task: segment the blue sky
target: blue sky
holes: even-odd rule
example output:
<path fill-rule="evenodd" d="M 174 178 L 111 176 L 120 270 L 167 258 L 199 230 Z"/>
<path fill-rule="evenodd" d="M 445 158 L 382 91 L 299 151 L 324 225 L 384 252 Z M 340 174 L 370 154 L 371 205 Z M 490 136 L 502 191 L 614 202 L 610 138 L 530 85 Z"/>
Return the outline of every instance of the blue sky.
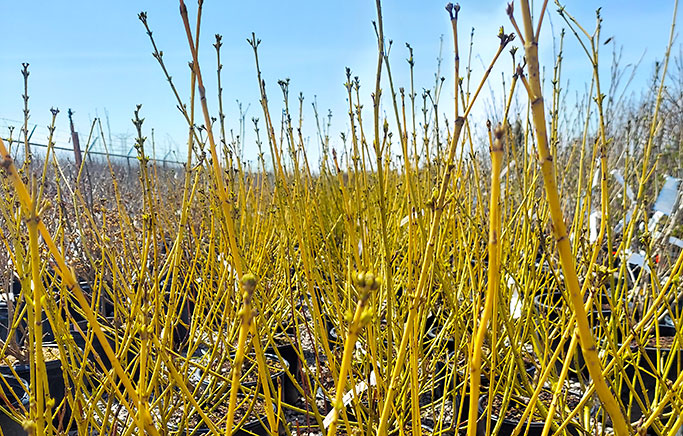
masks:
<path fill-rule="evenodd" d="M 182 159 L 187 129 L 159 67 L 151 55 L 151 45 L 136 14 L 144 10 L 167 65 L 184 98 L 189 94 L 189 53 L 176 1 L 138 1 L 94 2 L 90 1 L 18 2 L 0 1 L 0 15 L 5 18 L 0 55 L 0 135 L 7 137 L 7 126 L 23 119 L 21 62 L 30 62 L 29 84 L 31 124 L 38 125 L 32 141 L 44 142 L 51 106 L 61 110 L 58 120 L 59 145 L 66 146 L 68 127 L 67 108 L 74 109 L 76 129 L 85 135 L 93 118 L 108 115 L 115 150 L 126 136 L 131 147 L 134 128 L 130 121 L 135 105 L 142 103 L 146 134 L 154 127 L 158 156 L 176 147 Z M 245 40 L 254 31 L 261 40 L 260 59 L 275 121 L 279 119 L 282 97 L 276 80 L 291 78 L 290 93 L 294 107 L 299 91 L 306 97 L 304 119 L 311 154 L 316 157 L 318 146 L 311 104 L 315 96 L 323 116 L 329 108 L 333 112 L 332 143 L 339 143 L 339 132 L 348 130 L 344 67 L 348 66 L 360 77 L 365 99 L 373 89 L 376 63 L 376 43 L 371 22 L 377 18 L 373 1 L 320 2 L 299 0 L 284 2 L 233 2 L 206 0 L 204 6 L 201 48 L 208 98 L 212 108 L 216 108 L 214 33 L 223 34 L 223 87 L 228 126 L 237 130 L 237 99 L 248 109 L 247 120 L 254 116 L 262 119 L 252 50 Z M 409 42 L 415 50 L 417 91 L 433 86 L 441 35 L 444 35 L 442 73 L 447 79 L 443 96 L 445 110 L 452 100 L 452 38 L 444 2 L 396 0 L 383 2 L 386 38 L 395 40 L 391 55 L 397 86 L 408 86 L 405 42 Z M 575 1 L 565 5 L 589 29 L 594 28 L 594 9 L 602 7 L 604 40 L 612 35 L 617 46 L 624 46 L 623 64 L 634 63 L 644 56 L 634 91 L 638 91 L 652 71 L 652 63 L 663 55 L 669 33 L 674 1 L 652 1 L 646 6 L 633 0 L 599 2 Z M 460 1 L 461 50 L 467 50 L 470 28 L 475 27 L 474 77 L 478 77 L 497 46 L 498 26 L 512 30 L 505 13 L 505 1 Z M 572 36 L 568 36 L 565 45 L 564 79 L 581 91 L 590 76 L 590 67 Z M 553 66 L 551 29 L 558 33 L 563 24 L 551 2 L 549 19 L 543 24 L 547 36 L 541 44 L 542 59 L 549 68 Z M 245 155 L 253 160 L 255 151 L 249 122 Z M 606 81 L 612 46 L 601 46 Z M 492 83 L 499 83 L 501 71 L 509 72 L 510 61 L 506 55 Z M 478 110 L 483 113 L 486 103 L 482 98 Z M 188 1 L 191 13 L 196 9 L 196 3 Z M 383 105 L 393 119 L 388 100 Z"/>

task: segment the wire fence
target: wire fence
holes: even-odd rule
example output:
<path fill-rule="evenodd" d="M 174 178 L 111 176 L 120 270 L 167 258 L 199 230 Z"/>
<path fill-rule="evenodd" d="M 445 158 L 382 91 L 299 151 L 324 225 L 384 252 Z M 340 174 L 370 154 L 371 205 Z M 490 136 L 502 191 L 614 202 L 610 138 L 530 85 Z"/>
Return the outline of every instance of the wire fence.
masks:
<path fill-rule="evenodd" d="M 90 149 L 84 152 L 84 157 L 93 156 L 99 156 L 126 160 L 128 164 L 138 159 L 138 155 L 121 154 L 95 150 Z M 167 159 L 163 159 L 152 157 L 148 157 L 149 160 L 163 165 L 184 165 L 185 162 Z M 74 157 L 74 152 L 73 148 L 64 147 L 53 145 L 52 150 L 59 152 L 70 153 L 70 158 Z M 33 142 L 29 142 L 29 146 L 32 150 L 35 147 L 47 149 L 48 145 Z M 14 140 L 12 142 L 15 146 L 19 145 L 23 146 L 25 143 Z M 9 138 L 2 138 L 2 141 L 9 142 Z"/>
<path fill-rule="evenodd" d="M 123 134 L 110 134 L 107 149 L 97 145 L 99 137 L 89 138 L 77 133 L 81 144 L 87 144 L 81 147 L 83 157 L 106 157 L 124 160 L 128 163 L 134 162 L 138 157 L 134 146 L 130 146 L 131 135 Z M 12 130 L 19 133 L 18 138 L 15 134 L 11 143 L 20 156 L 24 151 L 24 141 L 22 129 L 23 123 L 18 121 L 0 117 L 0 130 L 3 141 L 10 143 L 7 132 Z M 53 145 L 51 149 L 60 154 L 60 157 L 74 159 L 75 157 L 71 132 L 61 129 L 56 129 L 52 135 L 54 144 L 69 144 L 69 146 L 59 145 Z M 46 127 L 42 127 L 36 124 L 28 124 L 27 135 L 32 153 L 37 149 L 47 149 L 48 145 L 34 140 L 36 138 L 49 136 L 49 132 Z M 174 158 L 175 150 L 166 148 L 162 157 L 149 156 L 149 160 L 164 165 L 182 165 L 186 162 Z"/>

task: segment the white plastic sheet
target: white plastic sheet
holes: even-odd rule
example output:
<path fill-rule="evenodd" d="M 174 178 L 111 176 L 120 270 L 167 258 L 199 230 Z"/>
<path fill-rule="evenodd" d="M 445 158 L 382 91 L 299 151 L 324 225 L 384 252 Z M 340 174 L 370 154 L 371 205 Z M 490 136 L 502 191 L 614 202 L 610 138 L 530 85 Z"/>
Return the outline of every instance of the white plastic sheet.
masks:
<path fill-rule="evenodd" d="M 665 175 L 665 182 L 660 192 L 654 205 L 653 209 L 660 212 L 668 217 L 673 212 L 678 196 L 681 179 L 679 179 Z"/>
<path fill-rule="evenodd" d="M 620 171 L 613 169 L 610 173 L 621 186 L 624 187 L 625 185 L 625 181 Z M 629 200 L 633 201 L 635 199 L 635 195 L 633 191 L 630 186 L 626 185 L 626 194 L 629 199 Z"/>

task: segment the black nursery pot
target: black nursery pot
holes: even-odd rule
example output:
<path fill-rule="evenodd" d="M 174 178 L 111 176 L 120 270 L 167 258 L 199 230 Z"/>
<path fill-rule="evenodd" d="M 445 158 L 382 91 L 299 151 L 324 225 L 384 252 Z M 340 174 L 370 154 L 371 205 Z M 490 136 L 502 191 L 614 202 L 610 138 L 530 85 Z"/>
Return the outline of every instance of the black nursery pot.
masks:
<path fill-rule="evenodd" d="M 482 395 L 479 400 L 478 404 L 479 416 L 479 420 L 477 423 L 477 435 L 481 436 L 485 436 L 487 424 L 485 410 L 488 399 L 488 395 Z M 530 422 L 525 422 L 523 431 L 527 431 L 528 426 L 527 436 L 542 436 L 545 421 L 532 421 Z M 511 436 L 514 430 L 520 422 L 518 419 L 513 419 L 503 418 L 498 436 Z M 491 430 L 499 423 L 499 416 L 492 412 L 490 422 Z M 579 435 L 580 433 L 577 428 L 570 424 L 566 428 L 567 433 L 573 435 Z M 520 404 L 522 410 L 526 408 L 526 405 Z M 552 429 L 549 435 L 553 435 Z M 514 402 L 511 398 L 510 403 Z M 565 434 L 563 432 L 559 434 Z"/>
<path fill-rule="evenodd" d="M 192 317 L 194 313 L 195 304 L 191 299 L 195 293 L 193 285 L 190 283 L 190 289 L 187 295 L 180 301 L 175 309 L 175 317 L 177 321 L 173 326 L 173 347 L 178 351 L 185 351 L 187 348 Z M 160 290 L 164 291 L 166 304 L 171 300 L 169 293 L 172 282 L 170 277 L 168 277 L 159 282 Z"/>
<path fill-rule="evenodd" d="M 13 321 L 10 317 L 10 309 L 5 297 L 0 302 L 0 340 L 4 342 L 8 339 Z M 18 321 L 18 328 L 15 329 L 14 336 L 17 344 L 23 345 L 28 336 L 28 315 L 25 311 L 24 314 Z M 43 312 L 42 316 L 43 338 L 44 342 L 54 342 L 54 335 L 46 314 Z M 24 308 L 24 304 L 18 293 L 12 300 L 13 310 L 12 317 L 16 317 Z"/>
<path fill-rule="evenodd" d="M 62 371 L 62 364 L 60 359 L 50 360 L 45 362 L 49 393 L 50 397 L 54 399 L 56 408 L 64 399 L 65 395 L 65 388 L 64 379 Z M 62 407 L 64 408 L 63 413 L 58 412 L 54 420 L 54 424 L 56 428 L 65 428 L 71 417 L 71 410 L 68 402 L 63 402 Z M 30 380 L 30 364 L 19 364 L 14 366 L 14 370 L 19 378 L 25 380 Z M 12 371 L 8 366 L 2 365 L 0 368 L 0 376 L 7 378 L 13 377 Z"/>
<path fill-rule="evenodd" d="M 466 421 L 468 418 L 470 406 L 470 385 L 464 386 L 468 381 L 463 372 L 458 370 L 452 377 L 452 387 L 456 392 L 455 402 L 454 406 L 456 422 L 460 424 Z M 532 380 L 536 373 L 536 368 L 533 364 L 529 364 L 525 367 L 524 374 L 517 373 L 520 377 L 525 376 Z M 480 378 L 480 384 L 481 392 L 484 392 L 490 384 L 489 375 L 482 372 Z M 437 373 L 445 376 L 445 365 L 442 364 L 439 368 L 443 368 L 441 373 Z M 443 379 L 440 383 L 445 387 Z"/>
<path fill-rule="evenodd" d="M 18 379 L 11 374 L 0 374 L 0 392 L 3 397 L 0 402 L 4 408 L 11 409 L 21 408 L 22 404 L 25 408 L 29 408 L 30 398 L 28 392 L 29 388 L 26 381 L 22 379 Z M 21 424 L 17 422 L 10 416 L 4 412 L 0 411 L 0 428 L 5 436 L 25 436 L 27 433 Z"/>
<path fill-rule="evenodd" d="M 534 305 L 538 313 L 545 317 L 553 324 L 559 324 L 563 318 L 563 311 L 566 315 L 570 312 L 564 310 L 566 303 L 562 293 L 558 292 L 549 293 L 543 292 L 534 297 Z M 589 324 L 593 329 L 599 324 L 599 320 L 601 316 L 608 320 L 612 314 L 608 301 L 608 297 L 603 293 L 598 301 L 593 304 L 599 307 L 587 313 Z M 577 343 L 573 358 L 570 364 L 569 371 L 569 376 L 573 378 L 581 377 L 586 379 L 590 376 L 579 344 Z M 565 353 L 561 354 L 555 364 L 559 372 L 563 364 L 564 357 L 569 350 L 570 338 L 564 342 L 564 349 Z M 560 343 L 561 335 L 555 335 L 551 339 L 548 345 L 554 351 Z M 558 325 L 556 330 L 559 332 L 563 331 L 563 327 Z M 543 336 L 547 335 L 549 332 L 538 332 Z"/>
<path fill-rule="evenodd" d="M 115 309 L 112 296 L 103 285 L 101 288 L 101 293 L 99 296 L 100 306 L 96 309 L 106 317 L 112 317 L 115 313 Z M 82 313 L 76 301 L 71 301 L 68 306 L 69 314 L 73 321 L 76 322 L 86 321 L 86 319 Z M 93 296 L 93 288 L 87 280 L 79 279 L 78 284 L 84 295 L 89 301 L 98 296 Z"/>
<path fill-rule="evenodd" d="M 343 341 L 339 336 L 337 328 L 328 315 L 323 315 L 323 325 L 325 329 L 329 346 L 333 350 L 338 348 L 343 347 Z"/>
<path fill-rule="evenodd" d="M 284 377 L 282 386 L 283 392 L 283 400 L 287 403 L 294 404 L 299 397 L 299 391 L 295 386 L 294 381 L 300 381 L 299 373 L 301 366 L 298 354 L 295 349 L 294 342 L 290 342 L 291 338 L 284 338 L 282 342 L 268 348 L 265 353 L 281 357 L 280 362 L 289 369 L 289 375 L 286 371 Z"/>
<path fill-rule="evenodd" d="M 432 342 L 436 340 L 439 332 L 443 328 L 439 325 L 435 325 L 433 320 L 430 327 L 425 336 L 425 342 Z M 455 339 L 452 337 L 448 337 L 444 339 L 446 348 L 450 352 L 455 352 Z"/>
<path fill-rule="evenodd" d="M 656 367 L 658 360 L 662 364 L 669 359 L 674 359 L 668 372 L 662 375 L 671 382 L 675 381 L 683 367 L 683 350 L 679 349 L 672 350 L 670 346 L 665 345 L 658 347 L 651 345 L 645 345 L 641 354 L 632 360 L 624 363 L 625 377 L 629 379 L 634 389 L 632 393 L 626 383 L 622 383 L 622 388 L 620 394 L 622 402 L 627 409 L 630 405 L 630 415 L 631 421 L 635 421 L 642 417 L 644 412 L 639 405 L 637 400 L 631 396 L 637 396 L 644 405 L 652 404 L 656 387 L 659 377 L 655 374 L 656 370 L 651 367 L 650 362 Z M 675 336 L 677 331 L 674 327 L 664 324 L 658 325 L 660 339 Z M 620 337 L 619 348 L 623 342 Z M 654 341 L 654 333 L 650 336 Z M 640 375 L 636 374 L 637 367 Z M 637 351 L 633 343 L 634 351 Z M 616 376 L 620 379 L 624 376 Z M 665 411 L 671 411 L 668 407 Z M 672 352 L 676 355 L 671 356 Z"/>
<path fill-rule="evenodd" d="M 284 394 L 284 387 L 287 379 L 286 374 L 286 370 L 289 366 L 289 362 L 283 359 L 280 359 L 275 355 L 264 353 L 264 358 L 279 362 L 285 367 L 285 369 L 274 373 L 270 374 L 274 389 L 277 390 L 279 385 L 283 387 L 283 396 Z M 257 380 L 252 382 L 246 382 L 242 384 L 245 388 L 254 389 L 258 388 L 259 393 L 261 389 Z"/>
<path fill-rule="evenodd" d="M 7 340 L 12 321 L 9 317 L 9 311 L 8 298 L 11 300 L 16 310 L 17 308 L 17 301 L 19 301 L 21 292 L 21 284 L 18 277 L 14 276 L 12 280 L 11 292 L 8 294 L 4 293 L 0 295 L 0 340 L 5 341 Z"/>
<path fill-rule="evenodd" d="M 281 370 L 270 374 L 271 380 L 274 388 L 277 393 L 278 386 L 283 386 L 283 399 L 284 399 L 286 374 L 287 370 Z M 262 392 L 262 387 L 257 379 L 253 381 L 242 382 L 240 385 L 247 390 L 260 393 Z M 289 362 L 283 359 L 278 358 L 278 356 L 268 353 L 264 353 L 264 357 L 268 360 L 281 363 L 285 368 L 289 368 Z M 258 371 L 255 360 L 250 370 L 255 372 Z M 253 360 L 251 359 L 246 359 L 245 364 L 242 369 L 242 374 L 245 375 L 246 360 Z M 235 354 L 231 353 L 230 357 L 231 361 L 234 360 Z M 209 381 L 205 379 L 203 382 L 208 385 Z"/>
<path fill-rule="evenodd" d="M 233 430 L 233 436 L 270 436 L 269 424 L 265 413 L 259 413 L 257 414 L 251 411 L 240 427 Z M 188 428 L 178 433 L 182 435 L 203 435 L 212 434 L 210 429 L 208 427 L 200 426 L 193 430 Z M 238 395 L 238 404 L 242 399 L 244 394 L 240 393 Z M 275 412 L 276 408 L 275 405 L 271 403 L 270 408 L 271 406 Z M 237 415 L 235 418 L 235 424 L 239 423 Z M 277 430 L 281 431 L 282 427 Z"/>
<path fill-rule="evenodd" d="M 78 322 L 86 321 L 85 317 L 80 310 L 75 307 L 79 304 L 75 302 L 68 302 L 68 308 L 69 314 L 73 321 Z M 92 289 L 90 285 L 87 281 L 83 280 L 79 280 L 78 284 L 86 298 L 92 298 Z"/>
<path fill-rule="evenodd" d="M 50 396 L 55 400 L 55 404 L 59 404 L 64 399 L 65 391 L 64 379 L 62 373 L 62 365 L 61 360 L 57 359 L 45 362 Z M 14 369 L 20 378 L 28 380 L 30 377 L 30 365 L 25 364 L 14 365 Z M 6 377 L 11 374 L 11 369 L 6 366 L 0 366 L 0 375 Z"/>
<path fill-rule="evenodd" d="M 542 292 L 534 297 L 534 306 L 539 313 L 546 315 L 548 319 L 552 322 L 559 320 L 562 316 L 563 310 L 566 304 L 563 294 L 558 291 L 552 293 Z M 608 296 L 603 293 L 598 301 L 594 301 L 594 305 L 598 304 L 602 306 L 587 313 L 591 326 L 597 323 L 600 313 L 606 318 L 611 317 L 611 310 L 608 304 Z"/>
<path fill-rule="evenodd" d="M 270 432 L 268 429 L 268 424 L 266 415 L 262 415 L 255 419 L 245 423 L 233 433 L 233 436 L 270 436 Z M 188 435 L 206 435 L 211 434 L 211 429 L 202 427 L 195 430 L 196 431 L 186 430 L 181 434 Z"/>
<path fill-rule="evenodd" d="M 485 417 L 485 404 L 488 400 L 488 395 L 482 395 L 479 400 L 478 407 L 480 420 L 477 423 L 477 435 L 481 436 L 485 436 L 487 424 Z M 503 418 L 498 436 L 510 436 L 520 421 L 504 418 Z M 544 422 L 535 422 L 533 421 L 525 425 L 525 432 L 528 424 L 528 431 L 527 436 L 542 436 L 542 431 L 544 426 Z M 490 423 L 491 428 L 494 428 L 499 422 L 499 417 L 492 413 Z"/>
<path fill-rule="evenodd" d="M 80 331 L 72 324 L 70 331 L 77 347 L 85 353 L 87 344 L 88 348 L 86 358 L 90 361 L 96 370 L 106 372 L 110 370 L 114 366 L 104 350 L 103 344 L 94 333 L 89 333 L 90 327 L 88 321 L 81 321 L 77 323 Z M 126 354 L 116 353 L 120 360 L 124 355 L 125 361 L 121 360 L 122 365 L 129 370 L 129 375 L 133 381 L 138 381 L 140 376 L 140 370 L 139 365 L 135 364 L 131 370 L 131 364 L 137 358 L 138 354 L 133 347 L 129 347 Z M 116 352 L 116 338 L 115 333 L 105 330 L 105 335 L 112 350 Z M 96 387 L 95 384 L 99 382 L 94 378 L 87 379 Z M 119 388 L 122 392 L 126 389 L 119 380 Z M 107 318 L 107 322 L 112 324 L 116 321 L 112 318 Z M 101 366 L 98 360 L 98 358 L 102 362 Z M 88 339 L 92 340 L 88 345 Z"/>
<path fill-rule="evenodd" d="M 460 394 L 459 383 L 463 380 L 463 376 L 456 371 L 453 371 L 451 363 L 454 364 L 454 357 L 453 353 L 449 353 L 448 362 L 437 361 L 434 373 L 433 380 L 434 389 L 433 400 L 439 400 L 448 392 L 454 390 L 458 391 L 458 400 Z"/>
<path fill-rule="evenodd" d="M 676 381 L 680 369 L 683 369 L 683 350 L 680 349 L 672 350 L 670 346 L 663 345 L 659 347 L 651 345 L 647 345 L 643 348 L 648 359 L 641 355 L 639 361 L 634 363 L 639 365 L 644 373 L 643 375 L 650 377 L 652 369 L 648 364 L 646 360 L 650 360 L 653 364 L 657 362 L 659 351 L 659 356 L 662 361 L 669 358 L 669 356 L 672 352 L 676 353 L 674 357 L 675 361 L 671 366 L 669 371 L 663 375 L 672 381 Z M 675 327 L 665 324 L 658 324 L 660 338 L 674 337 L 677 333 Z M 627 375 L 632 376 L 635 371 L 630 365 L 625 368 Z M 654 340 L 654 333 L 652 336 Z"/>
<path fill-rule="evenodd" d="M 10 327 L 11 327 L 12 321 L 9 317 L 9 307 L 6 301 L 0 301 L 0 339 L 4 342 L 8 339 Z M 19 333 L 18 330 L 15 334 L 18 342 L 19 340 Z"/>
<path fill-rule="evenodd" d="M 105 352 L 102 344 L 98 337 L 92 334 L 92 338 L 91 347 L 88 351 L 87 358 L 94 364 L 96 368 L 101 369 L 97 359 L 99 356 L 106 370 L 111 369 L 112 364 Z M 81 350 L 85 351 L 88 337 L 89 325 L 88 321 L 79 321 L 77 324 L 81 331 L 72 325 L 70 330 L 76 344 Z M 108 342 L 112 349 L 115 349 L 115 339 L 108 336 Z"/>

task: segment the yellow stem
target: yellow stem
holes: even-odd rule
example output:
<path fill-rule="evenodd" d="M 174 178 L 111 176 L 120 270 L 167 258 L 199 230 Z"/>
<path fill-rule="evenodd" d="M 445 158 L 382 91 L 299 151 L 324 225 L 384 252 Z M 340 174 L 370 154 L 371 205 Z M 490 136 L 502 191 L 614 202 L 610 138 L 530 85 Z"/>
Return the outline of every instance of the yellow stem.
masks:
<path fill-rule="evenodd" d="M 539 68 L 538 51 L 538 39 L 533 33 L 533 25 L 528 0 L 522 0 L 521 4 L 525 33 L 525 49 L 529 76 L 528 91 L 532 109 L 532 113 L 538 148 L 538 157 L 541 167 L 546 195 L 552 219 L 553 229 L 562 268 L 576 318 L 581 347 L 598 395 L 612 419 L 616 436 L 624 436 L 629 434 L 629 429 L 621 409 L 605 380 L 585 309 L 570 243 L 561 207 L 552 155 L 550 154 L 547 134 Z"/>
<path fill-rule="evenodd" d="M 364 309 L 365 302 L 361 299 L 357 304 L 352 322 L 345 342 L 343 354 L 333 407 L 333 411 L 332 420 L 328 428 L 327 436 L 335 436 L 338 419 L 340 411 L 344 406 L 342 401 L 345 392 L 346 378 L 349 371 L 357 338 L 362 327 L 361 319 Z"/>
<path fill-rule="evenodd" d="M 505 130 L 500 126 L 495 129 L 494 134 L 495 138 L 491 150 L 492 165 L 491 170 L 491 186 L 490 207 L 489 240 L 488 287 L 485 305 L 481 320 L 477 328 L 477 332 L 472 344 L 473 352 L 470 365 L 470 400 L 467 432 L 468 436 L 475 436 L 477 429 L 479 394 L 480 390 L 482 350 L 486 334 L 489 329 L 488 323 L 493 313 L 496 309 L 500 283 L 500 249 L 501 223 L 500 196 L 500 172 L 502 167 L 503 153 L 503 147 L 502 138 Z M 496 347 L 494 342 L 491 347 Z M 494 324 L 492 331 L 496 328 Z"/>
<path fill-rule="evenodd" d="M 26 211 L 28 216 L 26 221 L 29 235 L 30 253 L 33 293 L 32 297 L 25 295 L 26 300 L 33 307 L 29 314 L 29 322 L 33 324 L 30 328 L 31 348 L 31 360 L 32 380 L 35 380 L 35 415 L 33 419 L 36 425 L 35 430 L 37 435 L 43 435 L 45 431 L 46 420 L 45 401 L 46 371 L 42 347 L 42 306 L 41 302 L 42 294 L 42 282 L 40 278 L 40 263 L 37 226 L 38 218 L 35 206 L 32 210 Z"/>
<path fill-rule="evenodd" d="M 95 334 L 102 345 L 106 355 L 111 362 L 116 375 L 120 378 L 126 391 L 130 397 L 131 402 L 124 402 L 125 406 L 134 417 L 137 413 L 130 403 L 139 404 L 138 395 L 127 374 L 121 365 L 96 318 L 96 317 L 75 278 L 74 274 L 67 265 L 64 258 L 55 244 L 52 237 L 39 216 L 36 216 L 36 225 L 39 232 L 58 266 L 58 271 L 68 291 L 73 293 L 87 321 L 92 327 Z M 33 201 L 26 187 L 18 173 L 13 161 L 5 146 L 3 141 L 0 137 L 0 155 L 2 159 L 0 166 L 6 173 L 13 185 L 19 200 L 25 210 L 33 210 Z M 150 413 L 147 409 L 142 415 L 143 422 L 138 423 L 140 427 L 145 429 L 152 436 L 159 435 Z"/>
<path fill-rule="evenodd" d="M 245 346 L 248 334 L 251 328 L 251 324 L 253 320 L 253 315 L 251 307 L 251 295 L 244 297 L 243 307 L 240 312 L 241 320 L 237 347 L 232 366 L 231 382 L 228 413 L 226 421 L 226 433 L 231 434 L 234 423 L 234 418 L 237 400 L 237 395 L 240 386 L 241 372 L 245 355 Z"/>

